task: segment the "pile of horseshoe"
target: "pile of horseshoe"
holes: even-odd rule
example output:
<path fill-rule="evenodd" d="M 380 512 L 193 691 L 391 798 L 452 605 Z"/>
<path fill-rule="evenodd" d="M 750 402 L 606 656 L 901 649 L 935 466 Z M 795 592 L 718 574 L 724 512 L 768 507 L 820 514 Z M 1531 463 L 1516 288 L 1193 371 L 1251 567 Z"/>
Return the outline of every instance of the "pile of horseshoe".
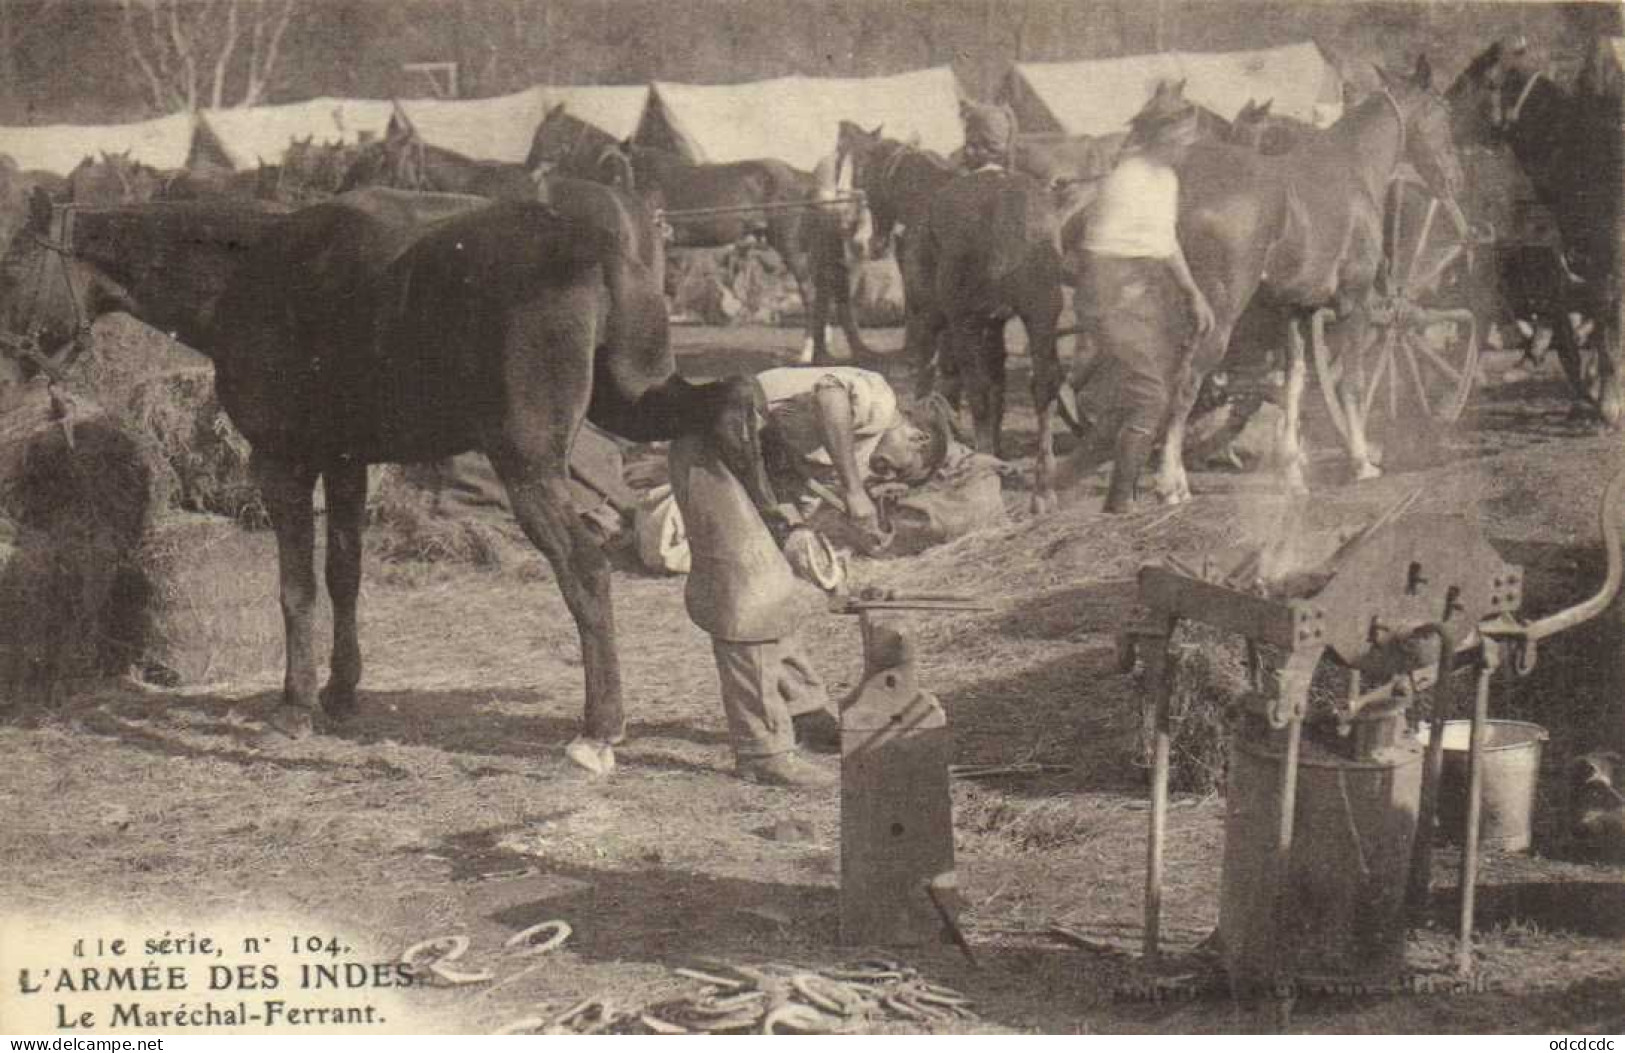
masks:
<path fill-rule="evenodd" d="M 814 971 L 782 965 L 748 966 L 718 963 L 699 968 L 676 968 L 674 974 L 702 985 L 697 991 L 641 1007 L 618 1007 L 603 999 L 586 999 L 555 1015 L 534 1015 L 515 1020 L 500 1031 L 505 1034 L 821 1034 L 871 1030 L 880 1021 L 889 1020 L 929 1027 L 977 1020 L 968 998 L 954 990 L 928 981 L 914 968 L 893 959 L 869 958 L 842 967 Z"/>

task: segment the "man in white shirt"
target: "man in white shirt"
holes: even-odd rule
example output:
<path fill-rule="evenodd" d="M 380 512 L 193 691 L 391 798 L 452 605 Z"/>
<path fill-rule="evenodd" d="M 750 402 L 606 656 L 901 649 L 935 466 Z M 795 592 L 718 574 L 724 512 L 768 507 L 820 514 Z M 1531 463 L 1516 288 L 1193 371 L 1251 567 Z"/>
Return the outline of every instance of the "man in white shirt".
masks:
<path fill-rule="evenodd" d="M 1211 307 L 1193 279 L 1177 237 L 1179 190 L 1177 166 L 1197 137 L 1197 110 L 1182 95 L 1183 84 L 1162 86 L 1131 123 L 1131 133 L 1115 170 L 1103 181 L 1084 235 L 1077 300 L 1100 353 L 1109 357 L 1119 376 L 1115 461 L 1105 511 L 1124 512 L 1132 509 L 1138 481 L 1168 404 L 1171 376 L 1181 345 L 1210 331 L 1215 323 Z"/>

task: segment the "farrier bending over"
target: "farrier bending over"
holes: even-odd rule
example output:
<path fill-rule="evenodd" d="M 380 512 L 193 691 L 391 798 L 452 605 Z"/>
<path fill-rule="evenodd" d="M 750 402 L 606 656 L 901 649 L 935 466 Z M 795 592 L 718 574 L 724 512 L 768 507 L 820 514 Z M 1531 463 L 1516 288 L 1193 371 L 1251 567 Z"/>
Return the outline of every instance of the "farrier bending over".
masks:
<path fill-rule="evenodd" d="M 915 422 L 901 410 L 895 392 L 881 374 L 855 367 L 779 367 L 756 374 L 766 402 L 764 449 L 779 497 L 795 499 L 803 515 L 812 513 L 821 500 L 806 484 L 810 481 L 838 494 L 848 520 L 873 540 L 880 537 L 878 514 L 868 488 L 880 483 L 923 484 L 942 468 L 951 438 L 947 422 L 938 416 Z"/>

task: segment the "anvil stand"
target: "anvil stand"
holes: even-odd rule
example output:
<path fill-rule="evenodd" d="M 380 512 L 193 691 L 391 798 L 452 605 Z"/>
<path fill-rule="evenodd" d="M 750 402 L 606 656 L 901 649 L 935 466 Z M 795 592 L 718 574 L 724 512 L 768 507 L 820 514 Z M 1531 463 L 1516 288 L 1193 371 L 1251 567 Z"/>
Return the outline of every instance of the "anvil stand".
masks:
<path fill-rule="evenodd" d="M 862 685 L 841 703 L 841 810 L 842 852 L 840 937 L 844 943 L 890 946 L 917 946 L 942 941 L 945 934 L 971 955 L 957 922 L 959 903 L 955 871 L 949 773 L 952 744 L 947 718 L 936 698 L 916 686 L 914 645 L 906 631 L 907 612 L 988 610 L 968 597 L 936 594 L 905 594 L 871 588 L 854 597 L 832 600 L 832 611 L 859 617 L 865 664 Z"/>

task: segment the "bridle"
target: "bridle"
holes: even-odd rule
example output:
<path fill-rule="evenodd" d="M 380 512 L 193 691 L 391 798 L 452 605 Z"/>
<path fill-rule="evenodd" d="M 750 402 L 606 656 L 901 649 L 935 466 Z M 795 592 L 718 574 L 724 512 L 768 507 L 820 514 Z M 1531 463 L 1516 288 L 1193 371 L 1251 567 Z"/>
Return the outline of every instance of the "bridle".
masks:
<path fill-rule="evenodd" d="M 57 237 L 30 230 L 23 234 L 43 249 L 36 266 L 27 327 L 22 334 L 0 331 L 0 353 L 30 364 L 45 374 L 52 385 L 66 379 L 66 370 L 89 345 L 92 335 L 92 322 L 79 295 L 69 261 L 75 255 L 72 246 L 72 220 L 75 210 L 71 204 L 60 209 L 60 232 Z M 48 356 L 41 347 L 40 337 L 44 328 L 43 305 L 52 260 L 56 261 L 74 316 L 73 334 L 63 347 Z"/>

